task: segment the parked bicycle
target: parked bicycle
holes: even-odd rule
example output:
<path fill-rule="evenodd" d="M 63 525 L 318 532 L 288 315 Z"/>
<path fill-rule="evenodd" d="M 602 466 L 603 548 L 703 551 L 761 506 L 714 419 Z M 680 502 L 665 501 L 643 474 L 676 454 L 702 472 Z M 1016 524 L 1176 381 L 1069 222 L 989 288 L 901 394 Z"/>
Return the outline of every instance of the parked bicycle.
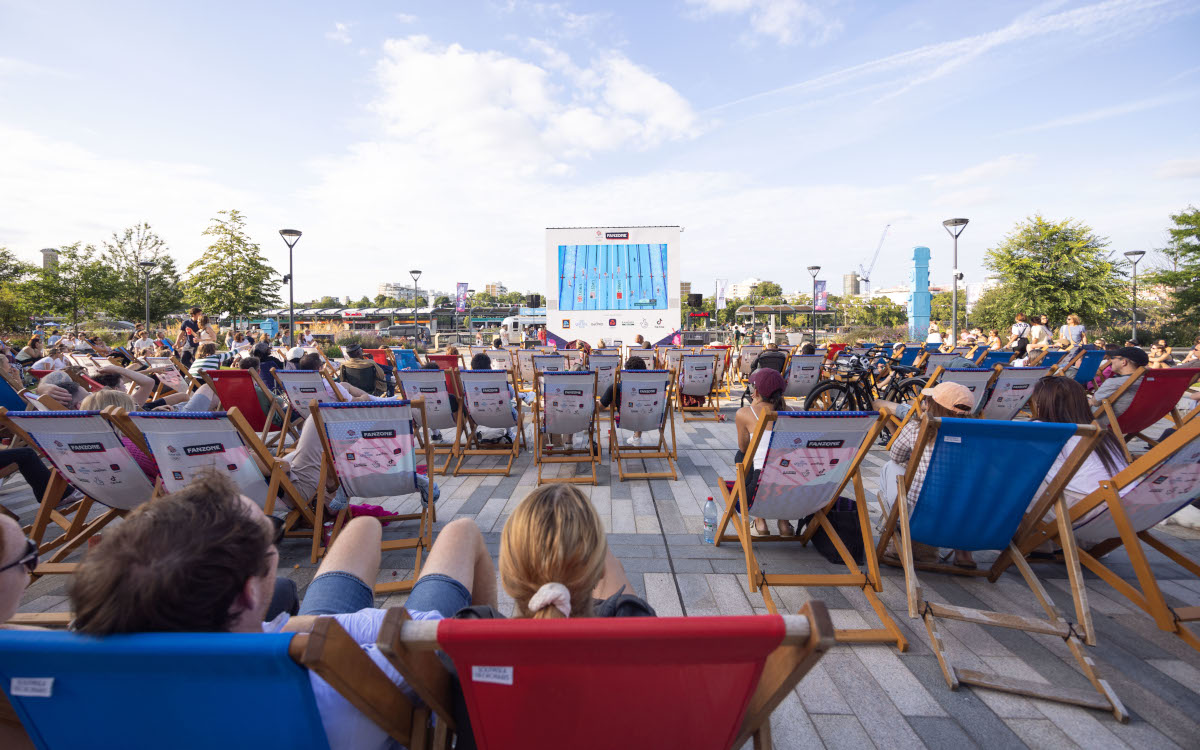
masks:
<path fill-rule="evenodd" d="M 913 400 L 927 382 L 918 369 L 886 358 L 881 348 L 873 348 L 861 355 L 839 356 L 834 363 L 826 365 L 829 378 L 812 390 L 805 402 L 806 411 L 871 411 L 876 397 L 897 403 L 907 403 Z M 885 428 L 882 437 L 890 439 L 890 430 Z"/>

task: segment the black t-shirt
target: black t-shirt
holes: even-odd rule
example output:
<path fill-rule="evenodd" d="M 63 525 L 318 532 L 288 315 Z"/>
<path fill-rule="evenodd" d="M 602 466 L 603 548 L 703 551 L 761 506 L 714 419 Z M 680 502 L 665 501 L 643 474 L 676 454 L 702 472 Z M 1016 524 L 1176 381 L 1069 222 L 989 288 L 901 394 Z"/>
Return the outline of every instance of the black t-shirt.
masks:
<path fill-rule="evenodd" d="M 198 346 L 199 328 L 197 324 L 194 320 L 187 320 L 182 323 L 181 330 L 187 334 L 186 344 L 193 347 Z"/>

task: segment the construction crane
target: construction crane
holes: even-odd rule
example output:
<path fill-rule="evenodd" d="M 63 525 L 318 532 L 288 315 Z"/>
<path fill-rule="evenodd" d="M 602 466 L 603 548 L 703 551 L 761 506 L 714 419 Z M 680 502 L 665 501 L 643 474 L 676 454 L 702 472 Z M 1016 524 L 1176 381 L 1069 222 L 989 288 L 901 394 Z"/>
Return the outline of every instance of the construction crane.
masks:
<path fill-rule="evenodd" d="M 870 289 L 870 278 L 878 258 L 888 231 L 890 227 L 890 223 L 884 228 L 869 267 L 859 266 L 859 277 L 862 283 L 860 291 L 861 295 L 865 297 L 869 297 Z"/>

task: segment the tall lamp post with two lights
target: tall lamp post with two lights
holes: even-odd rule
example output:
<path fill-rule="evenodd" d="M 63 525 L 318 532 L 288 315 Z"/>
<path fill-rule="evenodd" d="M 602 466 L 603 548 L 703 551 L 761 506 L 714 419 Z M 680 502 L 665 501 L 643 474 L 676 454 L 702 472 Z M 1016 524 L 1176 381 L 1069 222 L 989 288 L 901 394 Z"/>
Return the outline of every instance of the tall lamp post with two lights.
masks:
<path fill-rule="evenodd" d="M 418 293 L 418 280 L 422 273 L 422 270 L 410 270 L 409 272 L 414 282 L 413 309 L 414 338 L 420 338 L 416 336 L 417 329 L 416 326 L 417 325 Z"/>
<path fill-rule="evenodd" d="M 958 310 L 957 306 L 958 292 L 958 283 L 962 276 L 958 270 L 957 255 L 957 243 L 959 235 L 964 231 L 969 220 L 965 218 L 953 218 L 943 221 L 943 225 L 947 232 L 953 237 L 952 290 L 952 334 L 951 342 L 956 346 L 958 341 Z"/>
<path fill-rule="evenodd" d="M 289 347 L 295 347 L 294 312 L 294 290 L 293 251 L 294 246 L 298 241 L 302 234 L 301 230 L 291 229 L 280 229 L 279 233 L 289 248 L 289 273 L 284 279 L 289 285 Z"/>
<path fill-rule="evenodd" d="M 144 277 L 145 289 L 145 329 L 148 337 L 150 333 L 150 300 L 149 277 L 153 270 L 158 264 L 156 261 L 149 260 L 138 262 Z"/>
<path fill-rule="evenodd" d="M 1141 258 L 1145 255 L 1145 251 L 1136 250 L 1124 252 L 1124 255 L 1131 260 L 1133 265 L 1132 284 L 1132 335 L 1131 339 L 1136 346 L 1138 342 L 1137 331 L 1137 296 L 1136 277 L 1137 265 Z"/>
<path fill-rule="evenodd" d="M 813 346 L 817 347 L 816 299 L 816 277 L 822 267 L 815 265 L 806 267 L 813 279 L 813 289 L 811 309 L 812 317 Z"/>

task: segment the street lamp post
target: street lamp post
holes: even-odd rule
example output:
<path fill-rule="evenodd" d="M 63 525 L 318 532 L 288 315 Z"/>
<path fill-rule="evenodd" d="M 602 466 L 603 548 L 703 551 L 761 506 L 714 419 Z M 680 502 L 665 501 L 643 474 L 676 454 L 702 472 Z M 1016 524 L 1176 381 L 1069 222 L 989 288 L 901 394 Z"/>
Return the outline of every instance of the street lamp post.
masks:
<path fill-rule="evenodd" d="M 1132 289 L 1132 340 L 1135 346 L 1138 343 L 1136 315 L 1137 317 L 1136 274 L 1137 264 L 1145 253 L 1145 251 L 1136 250 L 1138 251 L 1128 251 L 1123 254 L 1133 262 Z"/>
<path fill-rule="evenodd" d="M 811 275 L 813 280 L 813 289 L 811 309 L 813 338 L 813 347 L 817 348 L 817 334 L 816 311 L 816 278 L 821 268 L 820 266 L 809 266 L 807 269 Z"/>
<path fill-rule="evenodd" d="M 411 270 L 409 271 L 414 283 L 413 306 L 413 311 L 414 337 L 416 333 L 417 317 L 417 311 L 418 307 L 417 303 L 418 295 L 418 280 L 422 273 L 422 270 Z"/>
<path fill-rule="evenodd" d="M 148 336 L 150 332 L 150 317 L 149 276 L 153 269 L 158 265 L 156 261 L 147 260 L 138 262 L 144 276 L 145 288 L 145 329 Z"/>
<path fill-rule="evenodd" d="M 294 312 L 294 287 L 293 250 L 294 246 L 298 241 L 302 234 L 301 230 L 291 229 L 280 229 L 279 233 L 289 248 L 289 272 L 285 280 L 289 283 L 289 347 L 295 347 Z"/>
<path fill-rule="evenodd" d="M 952 343 L 957 346 L 958 338 L 958 311 L 957 307 L 958 289 L 958 283 L 961 275 L 958 270 L 957 255 L 957 241 L 959 236 L 964 230 L 969 221 L 965 218 L 954 218 L 943 221 L 943 225 L 948 233 L 953 237 L 952 300 Z"/>

